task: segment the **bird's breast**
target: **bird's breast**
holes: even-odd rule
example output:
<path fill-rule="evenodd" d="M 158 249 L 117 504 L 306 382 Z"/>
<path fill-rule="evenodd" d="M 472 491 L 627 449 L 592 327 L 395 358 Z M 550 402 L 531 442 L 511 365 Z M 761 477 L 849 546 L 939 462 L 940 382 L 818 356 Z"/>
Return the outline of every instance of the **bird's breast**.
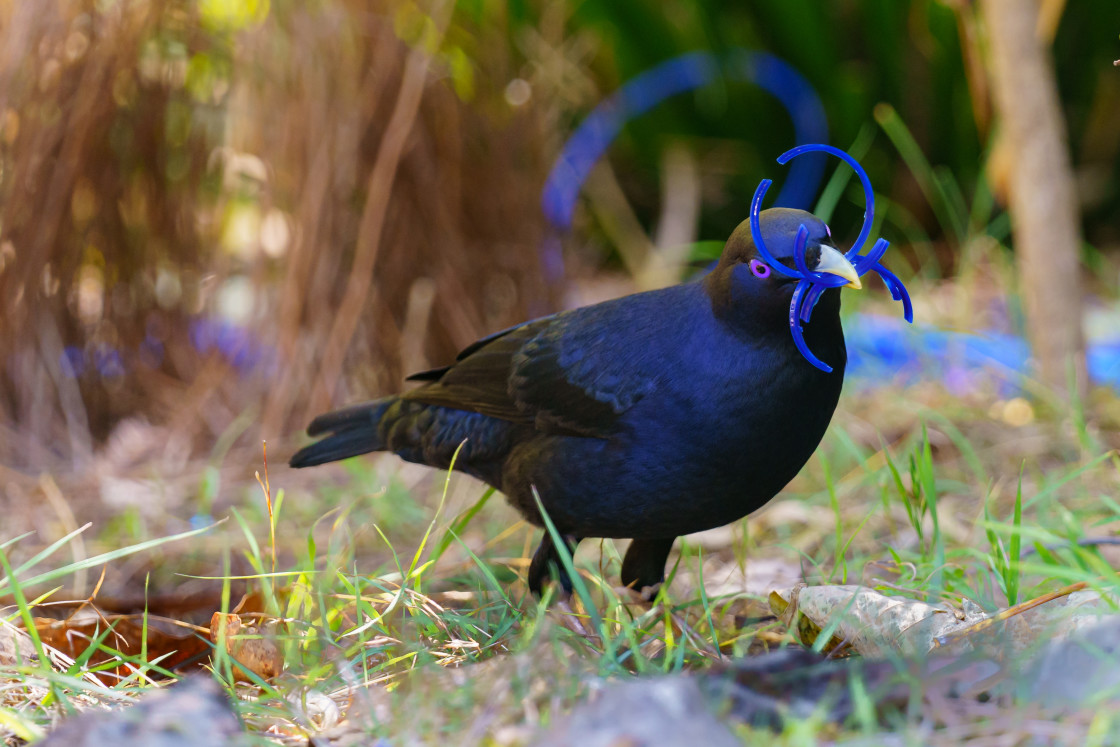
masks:
<path fill-rule="evenodd" d="M 645 523 L 662 531 L 675 525 L 678 535 L 724 525 L 760 508 L 796 475 L 819 444 L 837 404 L 842 384 L 842 368 L 828 375 L 814 368 L 798 355 L 796 359 L 762 346 L 740 351 L 741 360 L 709 353 L 705 362 L 723 365 L 696 365 L 704 358 L 694 357 L 691 381 L 671 380 L 638 407 L 614 446 L 619 457 L 628 460 L 623 482 L 637 487 L 634 498 L 640 502 Z"/>

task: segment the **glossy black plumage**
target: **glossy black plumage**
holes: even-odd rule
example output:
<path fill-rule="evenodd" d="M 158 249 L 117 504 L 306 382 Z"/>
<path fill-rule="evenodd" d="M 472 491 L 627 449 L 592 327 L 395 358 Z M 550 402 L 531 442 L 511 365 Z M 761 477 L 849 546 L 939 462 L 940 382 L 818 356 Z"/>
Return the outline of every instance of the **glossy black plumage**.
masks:
<path fill-rule="evenodd" d="M 761 279 L 750 268 L 757 256 L 746 221 L 731 236 L 715 269 L 698 280 L 541 318 L 488 336 L 466 348 L 452 365 L 411 376 L 422 385 L 406 393 L 322 415 L 309 424 L 308 434 L 327 437 L 297 452 L 290 464 L 299 468 L 383 449 L 410 461 L 447 469 L 457 447 L 466 440 L 454 466 L 499 488 L 530 522 L 542 524 L 532 492 L 534 486 L 557 529 L 574 543 L 585 537 L 632 538 L 621 572 L 623 583 L 639 589 L 662 582 L 666 559 L 676 536 L 727 524 L 761 507 L 795 476 L 821 440 L 841 392 L 845 358 L 838 289 L 826 290 L 804 330 L 809 347 L 835 369 L 827 374 L 809 364 L 794 347 L 788 317 L 794 283 L 775 272 Z M 806 262 L 815 267 L 830 244 L 826 226 L 809 213 L 774 208 L 761 214 L 762 233 L 772 255 L 792 267 L 794 236 L 802 223 L 810 230 Z M 538 593 L 556 553 L 546 533 L 531 565 L 528 582 Z"/>

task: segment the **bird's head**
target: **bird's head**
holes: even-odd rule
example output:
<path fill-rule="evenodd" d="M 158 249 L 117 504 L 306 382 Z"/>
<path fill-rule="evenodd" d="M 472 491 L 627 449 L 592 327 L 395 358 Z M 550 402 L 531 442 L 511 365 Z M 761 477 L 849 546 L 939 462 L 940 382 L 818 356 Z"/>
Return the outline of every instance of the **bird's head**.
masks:
<path fill-rule="evenodd" d="M 769 257 L 759 251 L 752 234 L 750 220 L 743 221 L 734 231 L 726 243 L 719 262 L 708 278 L 709 288 L 718 313 L 752 327 L 763 327 L 777 332 L 786 330 L 793 296 L 800 279 L 799 275 L 785 274 L 773 266 L 778 263 L 799 274 L 795 253 L 798 233 L 803 225 L 807 232 L 803 257 L 806 268 L 812 273 L 833 275 L 846 281 L 837 285 L 859 289 L 861 285 L 858 273 L 849 260 L 834 246 L 827 226 L 819 218 L 805 211 L 785 208 L 772 208 L 759 213 L 759 226 Z M 839 294 L 837 290 L 825 294 L 824 305 L 839 310 Z"/>
<path fill-rule="evenodd" d="M 795 147 L 777 158 L 779 164 L 809 152 L 825 152 L 836 156 L 852 167 L 863 188 L 866 204 L 863 225 L 852 248 L 842 255 L 832 244 L 827 226 L 810 213 L 789 209 L 761 210 L 761 203 L 772 180 L 762 179 L 751 202 L 750 218 L 738 227 L 728 241 L 720 261 L 707 282 L 715 310 L 742 323 L 771 325 L 776 313 L 788 300 L 788 322 L 794 344 L 808 362 L 828 374 L 834 369 L 814 354 L 808 345 L 803 324 L 810 322 L 814 309 L 820 301 L 828 316 L 827 330 L 821 328 L 814 336 L 842 340 L 839 324 L 839 287 L 861 288 L 860 275 L 873 270 L 883 279 L 895 300 L 902 301 L 906 320 L 913 321 L 913 311 L 909 296 L 902 282 L 879 262 L 889 245 L 887 239 L 879 238 L 865 255 L 860 253 L 870 233 L 874 215 L 874 194 L 867 173 L 852 156 L 832 146 L 821 144 L 808 144 Z"/>
<path fill-rule="evenodd" d="M 759 291 L 783 295 L 787 304 L 799 277 L 784 274 L 774 268 L 769 260 L 775 260 L 796 273 L 798 269 L 795 257 L 798 232 L 803 225 L 807 232 L 804 253 L 805 264 L 811 272 L 835 275 L 847 281 L 842 287 L 860 289 L 862 285 L 856 268 L 833 244 L 828 226 L 813 214 L 800 210 L 784 208 L 773 208 L 761 212 L 758 217 L 761 233 L 770 257 L 764 256 L 758 249 L 752 235 L 751 220 L 745 220 L 734 231 L 726 243 L 719 265 L 729 270 L 736 285 L 752 286 Z"/>

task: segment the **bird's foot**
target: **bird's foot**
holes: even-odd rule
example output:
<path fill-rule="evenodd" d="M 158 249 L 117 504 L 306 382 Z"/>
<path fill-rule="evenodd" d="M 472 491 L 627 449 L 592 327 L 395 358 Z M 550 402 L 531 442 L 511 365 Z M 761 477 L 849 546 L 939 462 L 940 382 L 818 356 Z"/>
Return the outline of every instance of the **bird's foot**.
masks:
<path fill-rule="evenodd" d="M 664 582 L 658 582 L 653 584 L 646 585 L 636 589 L 634 585 L 630 585 L 623 587 L 614 587 L 620 599 L 625 600 L 625 604 L 630 604 L 648 607 L 652 607 L 656 601 Z"/>
<path fill-rule="evenodd" d="M 551 609 L 549 614 L 554 614 L 556 621 L 564 627 L 579 635 L 594 645 L 598 645 L 600 641 L 598 634 L 590 630 L 585 622 L 589 616 L 575 612 L 570 603 L 571 596 L 565 593 L 561 595 Z"/>
<path fill-rule="evenodd" d="M 538 598 L 542 596 L 544 586 L 554 569 L 562 590 L 563 598 L 569 598 L 573 590 L 572 582 L 558 553 L 550 535 L 546 532 L 531 561 L 527 576 L 527 583 L 531 592 Z M 565 536 L 564 540 L 570 558 L 581 538 L 570 536 Z"/>
<path fill-rule="evenodd" d="M 633 539 L 624 557 L 620 577 L 621 582 L 646 602 L 654 601 L 665 579 L 665 565 L 675 539 L 674 537 L 649 539 Z"/>

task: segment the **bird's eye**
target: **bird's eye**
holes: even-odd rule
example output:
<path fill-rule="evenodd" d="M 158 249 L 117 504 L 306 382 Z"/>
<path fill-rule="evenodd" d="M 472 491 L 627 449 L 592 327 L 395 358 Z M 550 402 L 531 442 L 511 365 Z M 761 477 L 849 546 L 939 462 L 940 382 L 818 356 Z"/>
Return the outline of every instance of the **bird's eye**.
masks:
<path fill-rule="evenodd" d="M 768 265 L 761 261 L 756 259 L 751 259 L 749 265 L 751 270 L 754 275 L 760 279 L 764 279 L 769 277 L 772 271 Z"/>

